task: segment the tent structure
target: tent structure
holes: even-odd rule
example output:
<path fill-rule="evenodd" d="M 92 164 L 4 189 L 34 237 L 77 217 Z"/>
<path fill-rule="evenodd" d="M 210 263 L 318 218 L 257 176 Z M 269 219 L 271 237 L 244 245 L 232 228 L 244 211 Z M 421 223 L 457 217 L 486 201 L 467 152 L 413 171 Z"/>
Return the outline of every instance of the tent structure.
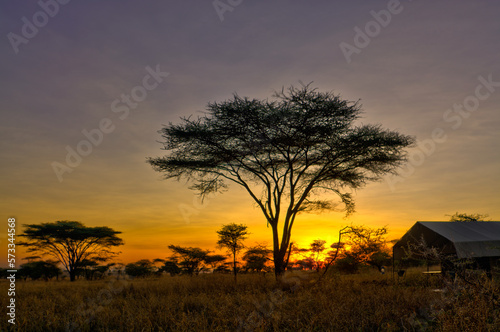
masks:
<path fill-rule="evenodd" d="M 500 257 L 500 222 L 422 222 L 418 221 L 393 247 L 393 251 L 394 259 L 398 260 L 406 256 L 405 248 L 408 248 L 408 244 L 416 244 L 423 238 L 427 246 L 437 248 L 439 252 L 445 255 L 455 255 L 459 258 L 473 258 Z"/>
<path fill-rule="evenodd" d="M 423 240 L 427 248 L 435 248 L 437 252 L 441 255 L 441 274 L 454 269 L 449 259 L 453 257 L 460 259 L 468 259 L 473 262 L 475 267 L 486 270 L 488 276 L 491 277 L 491 270 L 493 265 L 497 264 L 500 260 L 500 222 L 479 222 L 417 222 L 393 247 L 393 265 L 395 260 L 400 260 L 407 255 L 406 251 L 409 246 L 414 245 L 418 245 Z"/>

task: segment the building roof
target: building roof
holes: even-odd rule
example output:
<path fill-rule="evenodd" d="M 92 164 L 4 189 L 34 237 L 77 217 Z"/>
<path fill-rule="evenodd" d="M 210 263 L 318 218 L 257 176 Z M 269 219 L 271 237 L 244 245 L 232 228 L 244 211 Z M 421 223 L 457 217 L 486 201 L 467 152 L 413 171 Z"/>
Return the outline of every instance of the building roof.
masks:
<path fill-rule="evenodd" d="M 460 258 L 495 257 L 500 257 L 500 222 L 420 222 L 419 220 L 393 247 L 393 251 L 395 259 L 399 259 L 405 256 L 405 248 L 407 248 L 409 243 L 415 243 L 423 238 L 427 246 L 438 248 L 444 254 L 455 254 Z"/>

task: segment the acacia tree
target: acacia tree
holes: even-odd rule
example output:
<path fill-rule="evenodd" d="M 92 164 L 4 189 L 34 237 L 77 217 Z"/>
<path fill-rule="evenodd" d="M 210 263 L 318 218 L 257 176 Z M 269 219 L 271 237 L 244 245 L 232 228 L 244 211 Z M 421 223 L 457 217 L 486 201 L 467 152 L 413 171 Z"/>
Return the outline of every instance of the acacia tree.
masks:
<path fill-rule="evenodd" d="M 199 248 L 188 247 L 184 247 L 173 245 L 169 245 L 168 248 L 175 254 L 171 257 L 171 261 L 177 261 L 179 257 L 182 260 L 178 263 L 186 273 L 190 275 L 197 274 L 203 270 L 203 265 L 209 255 L 210 251 Z"/>
<path fill-rule="evenodd" d="M 154 263 L 147 259 L 143 259 L 134 263 L 130 263 L 125 266 L 125 273 L 131 276 L 136 277 L 146 277 L 151 275 L 157 270 L 155 266 L 154 267 Z"/>
<path fill-rule="evenodd" d="M 58 280 L 59 275 L 62 274 L 61 269 L 57 266 L 58 262 L 54 261 L 47 260 L 49 261 L 34 261 L 22 264 L 19 270 L 19 275 L 26 280 L 29 276 L 32 280 L 36 280 L 42 278 L 46 281 L 55 276 Z"/>
<path fill-rule="evenodd" d="M 382 129 L 380 125 L 364 125 L 357 122 L 361 114 L 361 106 L 356 102 L 349 102 L 330 92 L 320 92 L 307 86 L 299 88 L 292 87 L 274 94 L 275 100 L 262 100 L 242 98 L 235 94 L 231 100 L 209 103 L 205 114 L 197 118 L 183 118 L 180 124 L 170 124 L 161 129 L 164 147 L 169 153 L 164 157 L 147 158 L 155 170 L 163 173 L 166 178 L 186 178 L 193 181 L 192 189 L 198 190 L 201 196 L 224 190 L 229 182 L 243 187 L 261 210 L 272 230 L 274 267 L 277 277 L 283 273 L 287 264 L 287 253 L 290 249 L 292 228 L 299 212 L 334 208 L 336 204 L 317 195 L 326 192 L 338 195 L 345 206 L 347 214 L 354 212 L 354 201 L 347 189 L 360 189 L 367 181 L 377 180 L 386 173 L 392 172 L 406 160 L 405 148 L 414 142 L 413 138 L 396 132 Z"/>
<path fill-rule="evenodd" d="M 320 258 L 321 253 L 326 249 L 325 247 L 326 241 L 318 239 L 313 241 L 310 245 L 310 249 L 309 249 L 312 254 L 312 258 L 315 263 L 316 269 L 319 273 L 319 271 L 321 267 Z"/>
<path fill-rule="evenodd" d="M 207 255 L 207 257 L 205 259 L 205 263 L 209 265 L 214 270 L 216 269 L 218 265 L 219 265 L 227 259 L 227 257 L 226 256 L 215 254 L 217 255 Z"/>
<path fill-rule="evenodd" d="M 450 221 L 455 222 L 469 222 L 486 221 L 488 220 L 484 220 L 490 215 L 486 214 L 478 214 L 480 213 L 472 214 L 462 213 L 456 212 L 456 213 L 450 216 Z"/>
<path fill-rule="evenodd" d="M 103 265 L 99 264 L 106 261 L 108 259 L 86 259 L 81 262 L 78 269 L 77 274 L 83 275 L 87 280 L 91 280 L 95 279 L 100 278 L 102 279 L 107 271 L 117 263 L 110 263 Z"/>
<path fill-rule="evenodd" d="M 376 267 L 380 270 L 389 260 L 390 257 L 386 243 L 387 228 L 383 227 L 375 229 L 363 226 L 348 226 L 342 231 L 344 244 L 342 247 L 341 259 L 336 262 L 338 267 L 350 272 L 357 272 L 360 265 L 367 264 Z"/>
<path fill-rule="evenodd" d="M 217 244 L 219 248 L 226 248 L 233 257 L 233 270 L 235 281 L 237 277 L 236 255 L 240 250 L 244 248 L 243 242 L 247 237 L 248 232 L 247 230 L 247 226 L 242 224 L 230 223 L 232 224 L 223 225 L 221 229 L 217 231 L 219 238 Z"/>
<path fill-rule="evenodd" d="M 53 257 L 63 264 L 70 276 L 70 280 L 74 281 L 77 273 L 79 269 L 86 260 L 97 260 L 107 258 L 115 254 L 111 249 L 115 247 L 123 244 L 123 240 L 115 235 L 122 233 L 107 227 L 88 227 L 77 221 L 57 221 L 52 223 L 32 224 L 24 225 L 25 231 L 20 236 L 26 238 L 26 241 L 18 244 L 28 247 L 28 252 L 35 252 Z"/>
<path fill-rule="evenodd" d="M 246 261 L 246 269 L 249 271 L 260 272 L 266 268 L 266 264 L 269 260 L 269 257 L 272 253 L 272 251 L 268 249 L 265 245 L 257 245 L 247 249 L 243 256 L 243 260 Z"/>

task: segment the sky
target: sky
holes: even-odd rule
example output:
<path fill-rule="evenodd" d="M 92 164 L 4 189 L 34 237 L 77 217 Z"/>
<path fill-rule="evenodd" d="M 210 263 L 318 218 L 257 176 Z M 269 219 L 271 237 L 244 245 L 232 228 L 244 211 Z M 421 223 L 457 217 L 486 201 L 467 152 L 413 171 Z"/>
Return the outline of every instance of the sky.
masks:
<path fill-rule="evenodd" d="M 145 162 L 147 157 L 163 156 L 158 130 L 170 122 L 178 123 L 181 117 L 200 114 L 209 102 L 228 100 L 234 93 L 264 100 L 283 87 L 310 82 L 321 91 L 332 91 L 347 100 L 360 101 L 364 109 L 362 123 L 375 123 L 417 138 L 418 145 L 409 150 L 409 161 L 396 176 L 386 177 L 354 192 L 357 213 L 348 218 L 339 212 L 299 215 L 291 236 L 302 247 L 319 238 L 333 244 L 341 227 L 352 224 L 388 228 L 390 239 L 398 238 L 417 221 L 443 221 L 456 212 L 489 214 L 491 219 L 500 221 L 500 82 L 499 3 L 495 1 L 325 1 L 256 1 L 234 0 L 198 1 L 93 1 L 43 0 L 39 1 L 1 1 L 0 6 L 0 102 L 0 164 L 1 264 L 5 265 L 7 248 L 7 218 L 16 218 L 18 235 L 23 229 L 22 225 L 67 220 L 81 221 L 88 226 L 108 226 L 121 232 L 125 243 L 117 260 L 123 262 L 168 257 L 170 244 L 214 249 L 220 225 L 234 222 L 248 224 L 251 234 L 245 244 L 272 243 L 271 230 L 249 196 L 237 186 L 201 202 L 186 182 L 166 181 Z M 26 254 L 18 247 L 18 261 Z"/>

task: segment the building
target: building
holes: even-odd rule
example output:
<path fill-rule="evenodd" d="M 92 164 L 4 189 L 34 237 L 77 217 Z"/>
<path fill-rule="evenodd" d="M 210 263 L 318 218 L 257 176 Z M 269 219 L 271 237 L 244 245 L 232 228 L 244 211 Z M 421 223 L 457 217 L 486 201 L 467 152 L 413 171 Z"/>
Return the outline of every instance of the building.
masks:
<path fill-rule="evenodd" d="M 492 267 L 500 261 L 500 222 L 495 222 L 491 221 L 485 222 L 480 221 L 474 222 L 424 222 L 418 221 L 393 247 L 393 260 L 400 261 L 407 256 L 408 248 L 421 248 L 423 243 L 430 250 L 426 252 L 416 250 L 413 254 L 417 258 L 426 259 L 425 255 L 440 259 L 442 271 L 451 269 L 450 260 L 470 260 L 476 268 L 485 269 L 490 276 Z"/>

